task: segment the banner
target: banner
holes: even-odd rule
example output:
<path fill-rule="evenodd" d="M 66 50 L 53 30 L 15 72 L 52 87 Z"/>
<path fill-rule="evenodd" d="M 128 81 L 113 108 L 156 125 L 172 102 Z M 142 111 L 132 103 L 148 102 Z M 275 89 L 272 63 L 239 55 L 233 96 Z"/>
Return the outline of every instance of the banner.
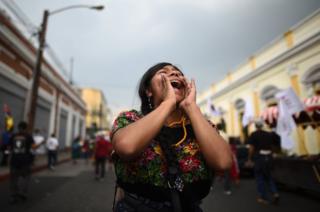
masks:
<path fill-rule="evenodd" d="M 290 115 L 301 112 L 303 109 L 304 111 L 304 107 L 302 102 L 291 87 L 289 88 L 279 92 L 276 94 L 276 98 L 281 101 L 284 105 L 285 109 L 287 110 Z"/>
<path fill-rule="evenodd" d="M 292 89 L 293 88 L 289 88 L 276 94 L 276 98 L 278 99 L 278 103 L 279 113 L 277 123 L 276 132 L 280 135 L 281 139 L 281 144 L 282 148 L 289 150 L 293 148 L 294 144 L 293 140 L 291 136 L 292 131 L 296 128 L 296 125 L 292 116 L 295 113 L 299 112 L 304 109 L 301 102 Z"/>
<path fill-rule="evenodd" d="M 286 108 L 286 103 L 285 105 L 284 101 L 280 100 L 278 104 L 279 110 L 279 114 L 277 122 L 276 132 L 280 135 L 281 139 L 281 147 L 288 150 L 292 149 L 294 145 L 294 142 L 291 136 L 292 131 L 296 128 L 296 125 L 292 117 Z"/>

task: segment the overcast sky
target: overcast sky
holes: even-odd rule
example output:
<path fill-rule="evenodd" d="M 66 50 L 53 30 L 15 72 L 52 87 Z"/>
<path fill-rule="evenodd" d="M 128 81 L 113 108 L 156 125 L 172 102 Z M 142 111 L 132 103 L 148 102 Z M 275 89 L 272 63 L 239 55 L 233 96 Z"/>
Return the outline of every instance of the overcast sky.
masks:
<path fill-rule="evenodd" d="M 77 85 L 99 88 L 103 90 L 109 105 L 112 109 L 137 107 L 140 103 L 137 94 L 137 85 L 142 74 L 151 66 L 158 62 L 167 61 L 175 64 L 182 69 L 186 76 L 195 79 L 198 93 L 208 88 L 211 84 L 224 78 L 228 72 L 233 71 L 239 65 L 245 62 L 249 57 L 285 32 L 294 25 L 320 7 L 320 0 L 198 0 L 75 0 L 15 0 L 16 3 L 35 25 L 39 26 L 41 22 L 44 8 L 51 11 L 74 4 L 103 4 L 107 8 L 100 12 L 92 11 L 85 9 L 76 9 L 60 13 L 49 17 L 47 40 L 67 69 L 70 67 L 70 58 L 74 58 L 73 78 Z"/>

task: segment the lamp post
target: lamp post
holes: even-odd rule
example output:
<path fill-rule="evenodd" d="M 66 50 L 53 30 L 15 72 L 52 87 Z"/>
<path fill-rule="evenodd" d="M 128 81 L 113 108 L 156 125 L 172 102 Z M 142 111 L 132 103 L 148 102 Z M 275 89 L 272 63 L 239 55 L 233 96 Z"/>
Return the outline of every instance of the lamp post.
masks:
<path fill-rule="evenodd" d="M 49 15 L 53 15 L 67 10 L 79 8 L 85 8 L 97 10 L 103 10 L 105 6 L 99 5 L 100 6 L 80 5 L 73 5 L 58 9 L 50 12 L 47 10 L 44 11 L 43 18 L 40 31 L 39 32 L 39 47 L 37 51 L 37 54 L 35 67 L 33 73 L 32 81 L 32 85 L 30 93 L 30 101 L 26 103 L 28 103 L 29 104 L 27 108 L 27 115 L 29 130 L 31 132 L 33 131 L 36 113 L 37 100 L 38 96 L 39 83 L 41 74 L 41 67 L 43 55 L 43 51 L 45 46 L 45 41 L 47 26 L 48 19 Z"/>

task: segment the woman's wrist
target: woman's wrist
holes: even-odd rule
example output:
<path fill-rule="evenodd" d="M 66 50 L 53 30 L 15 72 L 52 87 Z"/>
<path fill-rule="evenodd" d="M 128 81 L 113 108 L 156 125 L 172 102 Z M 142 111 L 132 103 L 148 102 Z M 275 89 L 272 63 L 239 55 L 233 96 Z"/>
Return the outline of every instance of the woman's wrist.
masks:
<path fill-rule="evenodd" d="M 198 110 L 200 111 L 199 107 L 198 106 L 195 102 L 191 102 L 193 103 L 187 104 L 182 105 L 182 108 L 188 116 L 189 116 L 194 113 L 194 112 Z"/>
<path fill-rule="evenodd" d="M 168 108 L 170 113 L 176 109 L 176 102 L 170 99 L 166 100 L 163 100 L 165 101 L 161 102 L 160 106 L 163 107 Z"/>

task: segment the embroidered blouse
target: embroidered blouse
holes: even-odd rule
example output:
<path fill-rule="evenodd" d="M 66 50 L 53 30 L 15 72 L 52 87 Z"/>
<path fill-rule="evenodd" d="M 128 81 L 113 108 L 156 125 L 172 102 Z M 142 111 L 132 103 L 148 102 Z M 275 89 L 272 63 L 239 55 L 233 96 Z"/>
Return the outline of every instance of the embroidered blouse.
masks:
<path fill-rule="evenodd" d="M 117 156 L 115 160 L 115 170 L 117 179 L 124 183 L 131 184 L 146 184 L 157 187 L 168 188 L 167 182 L 165 177 L 167 170 L 166 160 L 163 152 L 157 140 L 153 139 L 145 150 L 133 161 L 123 161 Z M 181 177 L 185 185 L 200 181 L 207 181 L 212 179 L 212 171 L 208 166 L 200 150 L 200 149 L 198 144 L 194 136 L 188 136 L 184 142 L 175 147 L 177 152 L 177 157 L 181 171 Z M 143 117 L 142 113 L 135 110 L 123 112 L 115 119 L 111 132 L 111 139 L 116 131 L 138 120 Z M 183 131 L 182 127 L 180 131 Z M 191 124 L 189 124 L 191 128 Z"/>

